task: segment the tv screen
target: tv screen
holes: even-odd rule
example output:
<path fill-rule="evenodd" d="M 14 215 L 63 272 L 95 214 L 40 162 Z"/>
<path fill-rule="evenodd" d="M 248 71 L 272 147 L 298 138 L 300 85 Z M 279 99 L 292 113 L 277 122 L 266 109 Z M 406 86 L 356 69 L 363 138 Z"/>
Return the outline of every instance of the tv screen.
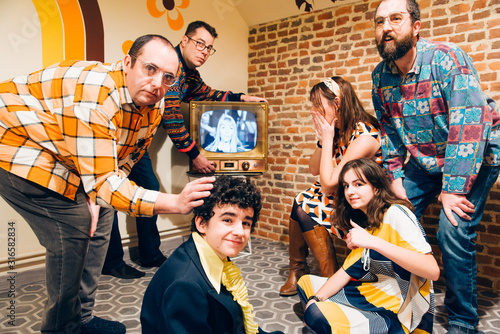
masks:
<path fill-rule="evenodd" d="M 223 109 L 206 111 L 201 115 L 199 127 L 200 139 L 200 143 L 203 149 L 209 152 L 232 153 L 245 152 L 253 150 L 257 143 L 257 120 L 255 114 L 247 110 L 233 109 Z"/>
<path fill-rule="evenodd" d="M 268 104 L 263 102 L 202 101 L 190 101 L 190 134 L 199 150 L 215 167 L 215 173 L 261 173 L 267 171 L 267 157 L 268 141 L 267 134 Z M 197 169 L 191 161 L 190 166 L 190 173 L 197 173 Z"/>

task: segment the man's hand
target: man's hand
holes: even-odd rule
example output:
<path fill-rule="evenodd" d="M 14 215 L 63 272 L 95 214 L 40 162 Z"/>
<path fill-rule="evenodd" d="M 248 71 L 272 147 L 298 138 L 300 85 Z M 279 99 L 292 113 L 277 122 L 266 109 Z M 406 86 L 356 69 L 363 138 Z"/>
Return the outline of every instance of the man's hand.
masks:
<path fill-rule="evenodd" d="M 408 198 L 406 194 L 406 191 L 403 186 L 403 179 L 401 178 L 399 178 L 392 181 L 392 189 L 396 196 L 397 196 L 402 199 L 408 200 Z"/>
<path fill-rule="evenodd" d="M 88 197 L 87 196 L 87 201 L 89 205 L 89 209 L 91 214 L 91 220 L 90 237 L 93 237 L 97 227 L 97 222 L 98 222 L 100 206 L 96 204 Z"/>
<path fill-rule="evenodd" d="M 181 193 L 177 195 L 164 193 L 160 193 L 158 196 L 154 206 L 154 210 L 153 214 L 162 214 L 167 213 L 172 214 L 189 214 L 194 208 L 203 204 L 203 198 L 204 198 L 210 195 L 210 191 L 213 187 L 213 182 L 215 181 L 215 177 L 202 177 L 204 178 L 197 179 L 187 184 L 181 192 Z"/>
<path fill-rule="evenodd" d="M 254 96 L 244 95 L 244 94 L 240 96 L 240 100 L 246 102 L 268 102 L 265 98 Z"/>
<path fill-rule="evenodd" d="M 463 219 L 467 220 L 471 220 L 471 217 L 466 213 L 474 213 L 475 209 L 474 205 L 469 201 L 467 200 L 465 195 L 448 193 L 442 192 L 438 199 L 442 203 L 443 209 L 447 217 L 450 221 L 453 226 L 459 226 L 456 220 L 453 216 L 452 212 L 454 212 Z"/>
<path fill-rule="evenodd" d="M 215 171 L 215 167 L 212 162 L 207 159 L 204 155 L 200 153 L 196 158 L 192 160 L 193 165 L 196 170 L 201 173 L 211 173 Z"/>
<path fill-rule="evenodd" d="M 197 179 L 187 184 L 181 192 L 177 197 L 176 202 L 177 202 L 176 207 L 179 213 L 183 214 L 187 214 L 191 212 L 194 208 L 203 204 L 203 198 L 210 196 L 210 191 L 213 187 L 213 182 L 215 181 L 215 177 L 202 177 L 204 178 Z"/>

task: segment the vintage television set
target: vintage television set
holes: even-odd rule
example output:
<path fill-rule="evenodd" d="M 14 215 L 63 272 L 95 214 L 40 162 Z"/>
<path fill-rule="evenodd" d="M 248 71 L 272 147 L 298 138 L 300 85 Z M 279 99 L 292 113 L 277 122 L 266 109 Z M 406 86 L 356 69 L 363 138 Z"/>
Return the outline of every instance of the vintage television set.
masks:
<path fill-rule="evenodd" d="M 190 101 L 190 135 L 194 139 L 199 150 L 209 160 L 214 162 L 215 173 L 261 173 L 267 171 L 268 137 L 267 133 L 268 125 L 268 104 L 263 102 L 238 102 Z M 198 173 L 190 163 L 190 173 Z"/>

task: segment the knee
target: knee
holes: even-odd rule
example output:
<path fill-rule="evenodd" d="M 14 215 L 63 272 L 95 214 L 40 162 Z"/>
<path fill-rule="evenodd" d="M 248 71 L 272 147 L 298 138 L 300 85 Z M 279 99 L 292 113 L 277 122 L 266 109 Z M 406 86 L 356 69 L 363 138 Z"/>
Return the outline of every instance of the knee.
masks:
<path fill-rule="evenodd" d="M 316 303 L 313 303 L 305 310 L 304 315 L 304 321 L 310 329 L 311 329 L 317 334 L 324 334 L 331 333 L 331 327 L 322 313 L 319 309 Z"/>
<path fill-rule="evenodd" d="M 297 286 L 304 290 L 305 287 L 309 288 L 310 284 L 309 285 L 310 277 L 309 279 L 310 275 L 308 274 L 304 274 L 306 275 L 302 275 L 297 282 Z"/>

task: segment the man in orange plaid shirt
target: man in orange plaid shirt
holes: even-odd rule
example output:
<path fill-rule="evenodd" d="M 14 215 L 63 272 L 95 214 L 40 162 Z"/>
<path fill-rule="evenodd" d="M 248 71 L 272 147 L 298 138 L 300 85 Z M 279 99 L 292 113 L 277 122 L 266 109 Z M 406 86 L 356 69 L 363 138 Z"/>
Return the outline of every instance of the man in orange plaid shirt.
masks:
<path fill-rule="evenodd" d="M 95 295 L 107 247 L 115 209 L 137 216 L 165 213 L 188 213 L 202 202 L 202 198 L 209 195 L 214 178 L 205 178 L 189 183 L 178 196 L 145 189 L 128 180 L 127 176 L 133 166 L 147 150 L 163 114 L 163 98 L 168 87 L 175 84 L 179 60 L 171 43 L 160 35 L 146 35 L 137 39 L 123 60 L 113 64 L 83 61 L 65 61 L 36 72 L 0 83 L 0 194 L 29 224 L 46 250 L 46 282 L 48 298 L 42 318 L 41 332 L 58 333 L 125 333 L 125 325 L 92 316 Z"/>

